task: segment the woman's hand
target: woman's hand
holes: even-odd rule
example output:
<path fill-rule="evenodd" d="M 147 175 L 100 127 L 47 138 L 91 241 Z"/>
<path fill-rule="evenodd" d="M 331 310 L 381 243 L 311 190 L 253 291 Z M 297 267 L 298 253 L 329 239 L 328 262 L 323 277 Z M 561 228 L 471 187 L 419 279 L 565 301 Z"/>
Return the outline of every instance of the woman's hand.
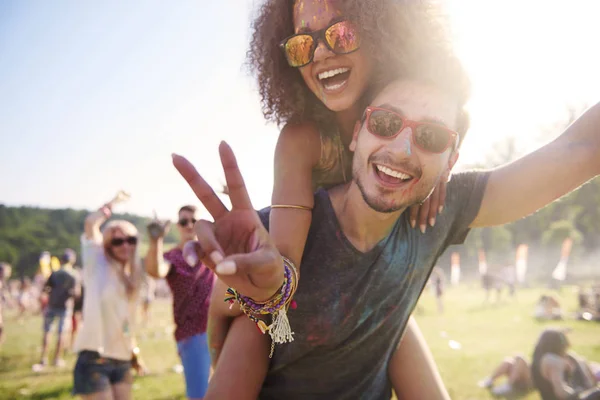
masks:
<path fill-rule="evenodd" d="M 242 294 L 258 301 L 269 299 L 282 286 L 284 275 L 283 260 L 253 207 L 232 149 L 223 141 L 219 148 L 221 161 L 227 182 L 232 209 L 228 210 L 213 190 L 199 174 L 191 163 L 181 156 L 173 155 L 173 164 L 208 211 L 212 215 L 214 222 L 203 220 L 197 222 L 195 228 L 198 238 L 195 247 L 197 257 L 208 267 L 216 273 L 219 279 Z"/>
<path fill-rule="evenodd" d="M 412 227 L 415 228 L 418 226 L 422 233 L 425 233 L 427 225 L 434 226 L 438 213 L 441 213 L 443 209 L 446 197 L 446 191 L 448 180 L 449 182 L 448 174 L 444 174 L 440 179 L 430 196 L 420 205 L 414 205 L 410 207 L 410 212 L 409 219 Z"/>

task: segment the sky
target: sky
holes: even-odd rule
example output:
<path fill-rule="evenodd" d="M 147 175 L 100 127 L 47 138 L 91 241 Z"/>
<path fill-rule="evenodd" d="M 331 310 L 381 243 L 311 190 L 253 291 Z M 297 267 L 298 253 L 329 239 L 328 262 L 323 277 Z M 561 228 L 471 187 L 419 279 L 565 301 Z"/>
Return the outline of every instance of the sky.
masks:
<path fill-rule="evenodd" d="M 0 2 L 0 204 L 94 209 L 109 199 L 121 188 L 131 193 L 131 199 L 116 210 L 150 216 L 155 209 L 160 217 L 174 219 L 179 206 L 199 203 L 172 165 L 170 156 L 173 152 L 187 156 L 210 183 L 218 187 L 224 180 L 218 157 L 218 143 L 225 139 L 234 149 L 256 209 L 269 205 L 273 180 L 273 153 L 279 129 L 263 119 L 254 79 L 244 64 L 252 19 L 260 0 L 179 1 L 78 1 L 7 0 Z M 500 1 L 446 0 L 457 50 L 471 77 L 474 89 L 469 104 L 472 126 L 461 152 L 459 168 L 483 161 L 496 145 L 513 136 L 522 153 L 539 147 L 566 117 L 568 107 L 580 109 L 600 101 L 600 54 L 598 50 L 600 3 L 596 0 L 506 0 Z"/>

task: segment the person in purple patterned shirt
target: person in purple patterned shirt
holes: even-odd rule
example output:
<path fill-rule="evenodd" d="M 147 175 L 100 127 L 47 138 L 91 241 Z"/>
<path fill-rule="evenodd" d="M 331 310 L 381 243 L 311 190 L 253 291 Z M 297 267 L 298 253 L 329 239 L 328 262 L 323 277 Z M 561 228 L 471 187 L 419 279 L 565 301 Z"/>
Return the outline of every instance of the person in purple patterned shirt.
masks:
<path fill-rule="evenodd" d="M 163 239 L 168 230 L 168 225 L 163 226 L 155 222 L 149 225 L 150 244 L 145 261 L 146 272 L 154 278 L 165 278 L 171 290 L 173 297 L 173 315 L 176 326 L 175 339 L 184 370 L 187 398 L 192 399 L 198 399 L 203 398 L 207 387 L 210 368 L 210 357 L 207 344 L 206 333 L 210 295 L 212 290 L 214 276 L 212 272 L 198 260 L 185 260 L 182 253 L 185 243 L 197 239 L 193 228 L 196 221 L 196 207 L 187 205 L 179 209 L 177 226 L 180 238 L 179 244 L 175 248 L 163 253 Z"/>

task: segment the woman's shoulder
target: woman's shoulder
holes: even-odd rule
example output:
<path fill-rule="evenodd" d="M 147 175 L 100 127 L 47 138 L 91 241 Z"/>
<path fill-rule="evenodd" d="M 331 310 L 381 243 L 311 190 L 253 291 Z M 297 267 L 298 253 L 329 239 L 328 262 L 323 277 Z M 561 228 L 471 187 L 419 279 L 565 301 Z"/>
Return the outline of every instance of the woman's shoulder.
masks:
<path fill-rule="evenodd" d="M 542 370 L 563 370 L 567 366 L 567 362 L 565 358 L 553 353 L 546 353 L 541 357 L 540 363 Z"/>

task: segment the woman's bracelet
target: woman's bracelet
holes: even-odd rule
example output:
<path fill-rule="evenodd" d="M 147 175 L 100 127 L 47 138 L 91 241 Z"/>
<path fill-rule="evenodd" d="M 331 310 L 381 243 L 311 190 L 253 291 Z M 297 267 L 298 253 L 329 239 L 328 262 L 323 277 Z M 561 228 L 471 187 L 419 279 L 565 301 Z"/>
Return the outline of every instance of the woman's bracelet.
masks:
<path fill-rule="evenodd" d="M 256 301 L 249 297 L 244 296 L 231 287 L 227 291 L 225 301 L 230 303 L 231 307 L 236 300 L 242 311 L 256 324 L 258 328 L 263 334 L 268 332 L 272 339 L 271 356 L 272 356 L 275 343 L 284 343 L 293 341 L 293 333 L 291 329 L 287 315 L 287 309 L 291 306 L 292 310 L 296 308 L 296 303 L 292 300 L 297 288 L 298 280 L 297 270 L 292 261 L 283 256 L 284 272 L 284 280 L 282 285 L 278 291 L 268 300 L 261 302 Z M 272 322 L 269 326 L 259 317 L 262 315 L 268 315 L 272 315 Z"/>
<path fill-rule="evenodd" d="M 314 209 L 311 207 L 300 205 L 295 205 L 277 204 L 273 204 L 275 205 L 270 205 L 271 209 L 278 209 L 276 208 L 283 209 L 297 209 L 302 210 L 311 211 Z"/>

